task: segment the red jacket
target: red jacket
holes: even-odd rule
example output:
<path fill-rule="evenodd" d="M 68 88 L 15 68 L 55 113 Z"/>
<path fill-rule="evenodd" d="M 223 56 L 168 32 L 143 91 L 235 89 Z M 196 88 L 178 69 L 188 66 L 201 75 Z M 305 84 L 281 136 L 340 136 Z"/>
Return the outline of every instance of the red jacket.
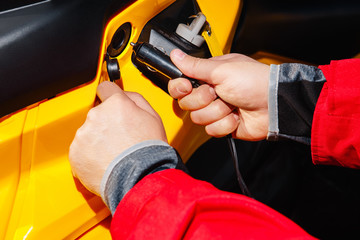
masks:
<path fill-rule="evenodd" d="M 353 168 L 360 168 L 360 163 L 359 159 L 360 153 L 360 59 L 348 59 L 350 60 L 332 61 L 330 65 L 322 66 L 320 68 L 323 72 L 326 78 L 326 82 L 324 85 L 317 102 L 313 119 L 311 141 L 313 162 L 316 164 L 324 164 L 335 165 Z"/>
<path fill-rule="evenodd" d="M 257 201 L 241 195 L 221 191 L 209 184 L 192 178 L 181 171 L 172 169 L 158 172 L 147 176 L 132 188 L 120 203 L 113 217 L 111 232 L 114 239 L 314 239 L 293 222 L 274 210 Z M 314 115 L 312 133 L 312 143 L 313 161 L 317 164 L 330 164 L 351 167 L 360 167 L 360 60 L 352 60 L 334 61 L 329 66 L 320 66 L 327 80 L 319 98 Z"/>
<path fill-rule="evenodd" d="M 207 182 L 196 180 L 179 170 L 169 169 L 149 175 L 143 179 L 130 190 L 118 206 L 112 221 L 111 232 L 114 239 L 210 239 L 314 239 L 293 222 L 274 210 L 259 202 L 242 195 L 221 191 Z"/>

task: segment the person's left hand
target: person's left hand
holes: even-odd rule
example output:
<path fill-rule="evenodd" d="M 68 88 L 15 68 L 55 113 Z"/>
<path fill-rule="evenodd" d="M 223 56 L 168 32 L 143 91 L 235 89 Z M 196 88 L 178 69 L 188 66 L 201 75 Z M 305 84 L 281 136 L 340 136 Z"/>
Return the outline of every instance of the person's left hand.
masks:
<path fill-rule="evenodd" d="M 97 93 L 102 103 L 89 111 L 86 121 L 78 130 L 70 147 L 69 158 L 73 173 L 82 183 L 88 190 L 98 195 L 100 194 L 100 183 L 106 169 L 113 159 L 129 147 L 146 140 L 160 140 L 167 142 L 166 134 L 160 117 L 145 99 L 139 94 L 131 92 L 125 92 L 119 88 L 116 84 L 109 82 L 103 82 L 98 86 Z"/>

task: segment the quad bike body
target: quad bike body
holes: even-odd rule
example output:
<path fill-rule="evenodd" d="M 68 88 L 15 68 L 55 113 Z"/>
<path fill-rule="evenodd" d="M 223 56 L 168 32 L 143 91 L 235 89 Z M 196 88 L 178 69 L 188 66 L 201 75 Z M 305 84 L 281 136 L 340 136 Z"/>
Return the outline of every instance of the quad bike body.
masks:
<path fill-rule="evenodd" d="M 113 76 L 109 69 L 109 62 L 118 62 L 111 71 L 120 72 L 121 77 L 115 80 L 124 90 L 137 92 L 143 95 L 163 120 L 169 143 L 177 149 L 185 163 L 198 148 L 210 139 L 206 134 L 203 127 L 192 124 L 188 113 L 179 108 L 176 101 L 167 94 L 162 78 L 148 68 L 135 64 L 130 42 L 149 42 L 153 33 L 157 34 L 155 39 L 171 42 L 194 56 L 209 57 L 231 52 L 242 52 L 266 63 L 279 63 L 287 61 L 320 64 L 332 58 L 354 57 L 359 51 L 359 31 L 347 31 L 339 24 L 332 28 L 343 33 L 343 38 L 332 38 L 332 34 L 310 28 L 311 24 L 301 25 L 313 20 L 320 24 L 348 22 L 358 18 L 360 8 L 343 6 L 342 11 L 337 12 L 328 4 L 320 11 L 318 2 L 313 8 L 305 1 L 297 1 L 298 8 L 294 9 L 285 2 L 277 1 L 272 5 L 264 1 L 226 0 L 222 1 L 188 0 L 64 0 L 5 1 L 0 4 L 0 144 L 0 204 L 1 210 L 0 239 L 110 239 L 109 226 L 111 220 L 110 213 L 99 197 L 88 192 L 72 174 L 68 159 L 69 147 L 77 129 L 82 125 L 88 112 L 96 103 L 96 88 L 100 82 L 110 80 Z M 206 25 L 199 34 L 205 38 L 205 44 L 199 47 L 179 41 L 174 33 L 178 24 L 191 24 L 191 17 L 201 11 L 206 17 Z M 319 47 L 318 43 L 327 38 L 338 43 L 336 47 L 325 44 Z M 290 43 L 284 40 L 284 31 L 298 29 L 296 34 L 287 33 Z M 312 39 L 306 38 L 311 31 L 316 32 Z M 319 50 L 317 54 L 311 54 L 315 48 Z M 297 35 L 304 38 L 295 40 Z M 339 20 L 342 15 L 347 18 Z"/>

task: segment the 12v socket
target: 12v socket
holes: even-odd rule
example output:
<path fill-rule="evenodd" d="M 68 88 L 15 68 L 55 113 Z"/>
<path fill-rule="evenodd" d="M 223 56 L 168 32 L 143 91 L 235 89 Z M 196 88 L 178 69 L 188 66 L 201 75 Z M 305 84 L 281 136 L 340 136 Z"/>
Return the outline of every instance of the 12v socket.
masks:
<path fill-rule="evenodd" d="M 107 52 L 110 57 L 116 57 L 121 54 L 127 45 L 129 41 L 131 34 L 131 24 L 127 22 L 128 23 L 125 23 L 119 27 L 113 36 L 109 46 L 108 45 Z"/>

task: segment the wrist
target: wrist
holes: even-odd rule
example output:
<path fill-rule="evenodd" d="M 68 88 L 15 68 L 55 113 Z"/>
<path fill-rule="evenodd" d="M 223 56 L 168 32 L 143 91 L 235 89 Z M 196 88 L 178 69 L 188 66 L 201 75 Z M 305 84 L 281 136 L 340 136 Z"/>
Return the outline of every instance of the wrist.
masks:
<path fill-rule="evenodd" d="M 100 193 L 103 200 L 113 214 L 115 211 L 117 206 L 122 199 L 131 188 L 144 177 L 152 173 L 166 169 L 175 168 L 185 170 L 185 167 L 182 163 L 180 158 L 175 150 L 165 142 L 158 140 L 150 140 L 142 142 L 131 147 L 126 150 L 113 160 L 107 169 L 103 177 L 100 188 Z"/>

